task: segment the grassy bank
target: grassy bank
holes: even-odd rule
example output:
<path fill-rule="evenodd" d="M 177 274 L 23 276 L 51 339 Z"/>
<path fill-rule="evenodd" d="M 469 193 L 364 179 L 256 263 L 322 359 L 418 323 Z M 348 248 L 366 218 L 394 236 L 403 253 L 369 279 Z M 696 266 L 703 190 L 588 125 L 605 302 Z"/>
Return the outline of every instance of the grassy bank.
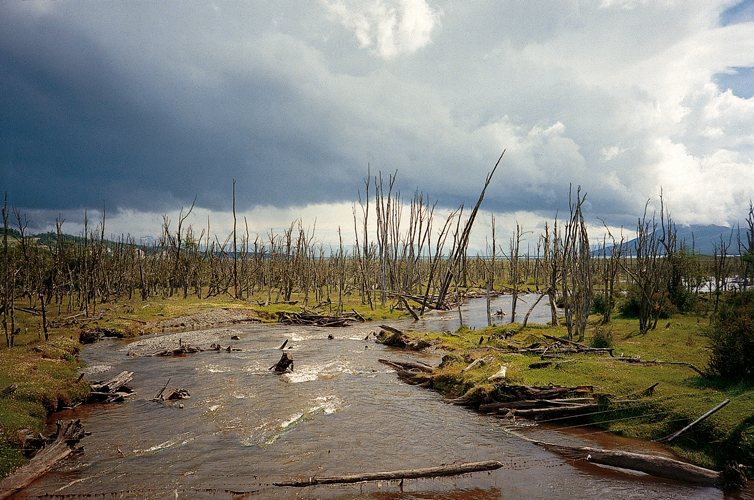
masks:
<path fill-rule="evenodd" d="M 613 396 L 605 400 L 637 399 L 641 401 L 629 404 L 606 404 L 602 412 L 590 417 L 590 422 L 609 432 L 645 440 L 657 440 L 677 431 L 727 398 L 732 400 L 727 406 L 672 442 L 670 447 L 681 457 L 702 466 L 719 469 L 730 459 L 754 467 L 754 387 L 743 383 L 732 385 L 702 376 L 689 365 L 704 371 L 708 357 L 708 341 L 702 329 L 710 321 L 701 317 L 680 315 L 669 320 L 643 336 L 638 334 L 637 321 L 632 319 L 615 319 L 608 325 L 600 325 L 595 315 L 584 342 L 588 345 L 605 345 L 606 338 L 616 357 L 637 357 L 645 361 L 663 361 L 676 363 L 630 363 L 617 360 L 606 353 L 569 354 L 546 368 L 529 368 L 530 364 L 542 361 L 538 355 L 513 353 L 504 351 L 547 341 L 543 335 L 567 338 L 565 327 L 506 325 L 474 330 L 462 328 L 455 332 L 406 332 L 411 336 L 428 340 L 448 352 L 440 368 L 426 378 L 433 388 L 452 397 L 465 397 L 475 404 L 504 400 L 494 385 L 499 383 L 535 386 L 557 385 L 566 386 L 591 385 L 596 393 Z M 502 367 L 507 367 L 506 379 L 489 382 L 488 378 Z M 488 361 L 464 372 L 472 360 L 486 357 Z M 649 396 L 641 393 L 657 383 Z"/>

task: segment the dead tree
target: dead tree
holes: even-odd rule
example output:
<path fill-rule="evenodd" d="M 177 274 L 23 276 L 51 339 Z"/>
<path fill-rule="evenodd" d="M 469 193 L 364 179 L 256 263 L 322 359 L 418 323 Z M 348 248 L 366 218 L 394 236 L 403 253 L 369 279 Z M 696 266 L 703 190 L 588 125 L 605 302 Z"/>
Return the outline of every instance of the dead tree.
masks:
<path fill-rule="evenodd" d="M 656 222 L 655 215 L 649 218 L 647 212 L 649 200 L 645 206 L 644 214 L 637 224 L 637 237 L 634 244 L 635 256 L 634 263 L 631 267 L 621 260 L 621 266 L 632 279 L 639 293 L 639 331 L 642 335 L 655 328 L 663 307 L 667 294 L 667 288 L 669 264 L 675 250 L 675 226 L 666 210 L 661 195 L 660 224 Z"/>
<path fill-rule="evenodd" d="M 582 198 L 579 186 L 575 202 L 569 193 L 570 220 L 566 225 L 563 241 L 562 276 L 561 283 L 564 302 L 564 307 L 569 340 L 573 340 L 574 333 L 578 334 L 579 340 L 583 342 L 588 316 L 591 309 L 593 294 L 593 281 L 591 267 L 591 253 L 586 226 L 582 211 L 582 205 L 586 197 L 586 193 Z"/>
<path fill-rule="evenodd" d="M 468 246 L 470 234 L 477 214 L 484 197 L 486 190 L 490 183 L 493 176 L 505 153 L 505 149 L 501 154 L 493 169 L 486 178 L 484 186 L 479 198 L 468 219 L 461 234 L 457 244 L 449 259 L 450 262 L 440 286 L 436 302 L 436 307 L 440 308 L 444 301 L 452 280 L 462 258 L 466 253 Z"/>

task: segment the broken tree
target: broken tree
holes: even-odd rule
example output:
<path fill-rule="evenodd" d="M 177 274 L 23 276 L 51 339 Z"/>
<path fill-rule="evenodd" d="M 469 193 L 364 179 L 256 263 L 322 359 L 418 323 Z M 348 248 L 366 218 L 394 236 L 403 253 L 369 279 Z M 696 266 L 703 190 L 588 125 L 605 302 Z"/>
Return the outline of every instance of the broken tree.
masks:
<path fill-rule="evenodd" d="M 57 421 L 57 431 L 50 436 L 49 443 L 34 456 L 31 461 L 19 469 L 12 475 L 0 482 L 0 500 L 8 498 L 20 491 L 51 469 L 58 461 L 64 459 L 73 452 L 80 439 L 86 436 L 80 420 L 70 421 Z"/>

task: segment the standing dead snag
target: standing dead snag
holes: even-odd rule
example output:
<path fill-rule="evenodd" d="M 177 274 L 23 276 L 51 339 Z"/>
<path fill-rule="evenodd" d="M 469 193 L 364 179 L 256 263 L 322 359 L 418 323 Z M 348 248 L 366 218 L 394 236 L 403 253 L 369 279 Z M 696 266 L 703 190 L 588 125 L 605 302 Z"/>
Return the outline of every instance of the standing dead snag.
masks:
<path fill-rule="evenodd" d="M 293 372 L 293 357 L 288 352 L 284 352 L 281 357 L 279 361 L 268 369 L 273 370 L 277 373 L 283 373 L 289 370 Z"/>

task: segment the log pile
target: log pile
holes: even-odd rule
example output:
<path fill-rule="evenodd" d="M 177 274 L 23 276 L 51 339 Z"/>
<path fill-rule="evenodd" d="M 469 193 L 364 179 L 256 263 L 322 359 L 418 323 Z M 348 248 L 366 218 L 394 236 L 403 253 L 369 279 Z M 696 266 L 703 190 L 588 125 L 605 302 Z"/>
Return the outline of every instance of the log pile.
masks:
<path fill-rule="evenodd" d="M 133 394 L 133 389 L 128 384 L 133 377 L 133 372 L 124 371 L 108 381 L 90 383 L 90 387 L 91 391 L 87 399 L 87 403 L 109 403 L 123 401 L 125 397 Z"/>
<path fill-rule="evenodd" d="M 288 325 L 299 325 L 325 327 L 345 327 L 350 325 L 354 320 L 354 316 L 350 314 L 346 314 L 339 316 L 333 316 L 323 315 L 305 310 L 299 313 L 287 312 L 285 311 L 278 313 L 279 322 Z"/>
<path fill-rule="evenodd" d="M 71 454 L 80 440 L 85 434 L 80 420 L 58 421 L 56 431 L 46 439 L 46 445 L 25 465 L 19 469 L 12 475 L 0 482 L 0 500 L 9 498 L 26 487 L 53 467 L 55 463 Z"/>

